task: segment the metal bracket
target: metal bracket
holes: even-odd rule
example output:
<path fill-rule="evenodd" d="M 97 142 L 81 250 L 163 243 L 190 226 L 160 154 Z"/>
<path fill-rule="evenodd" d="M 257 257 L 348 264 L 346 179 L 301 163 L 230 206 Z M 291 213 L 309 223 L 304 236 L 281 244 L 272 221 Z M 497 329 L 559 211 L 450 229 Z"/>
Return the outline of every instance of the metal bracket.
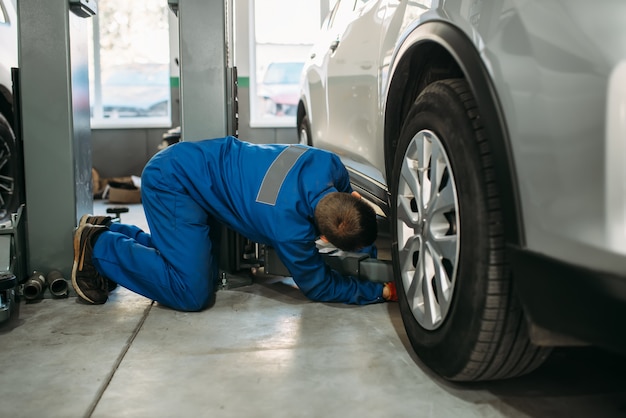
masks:
<path fill-rule="evenodd" d="M 21 222 L 22 214 L 25 206 L 21 205 L 16 213 L 12 213 L 10 219 L 0 224 L 0 323 L 8 320 L 15 305 L 16 296 L 19 280 L 24 273 L 24 252 L 21 234 L 23 226 Z"/>
<path fill-rule="evenodd" d="M 168 0 L 168 5 L 171 11 L 177 16 L 178 16 L 179 2 L 178 0 Z"/>
<path fill-rule="evenodd" d="M 97 14 L 97 4 L 96 0 L 69 0 L 70 10 L 75 14 L 80 17 L 87 18 L 91 17 Z"/>
<path fill-rule="evenodd" d="M 331 268 L 344 275 L 356 276 L 360 279 L 383 283 L 393 280 L 393 270 L 391 261 L 372 258 L 367 254 L 355 252 L 345 252 L 337 249 L 333 250 L 323 249 L 320 252 L 326 264 Z M 264 249 L 264 269 L 266 274 L 289 277 L 290 273 L 278 257 L 274 249 L 266 246 Z"/>
<path fill-rule="evenodd" d="M 381 260 L 369 257 L 367 254 L 337 250 L 337 251 L 329 253 L 322 253 L 322 256 L 327 264 L 333 269 L 345 275 L 352 275 L 364 280 L 379 282 L 388 282 L 393 280 L 393 271 L 391 262 L 386 260 Z"/>

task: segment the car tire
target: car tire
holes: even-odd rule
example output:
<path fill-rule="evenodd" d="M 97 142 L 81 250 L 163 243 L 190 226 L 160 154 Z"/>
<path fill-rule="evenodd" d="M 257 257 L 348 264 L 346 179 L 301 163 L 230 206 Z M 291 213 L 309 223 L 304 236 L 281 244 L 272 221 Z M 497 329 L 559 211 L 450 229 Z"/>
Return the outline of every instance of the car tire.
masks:
<path fill-rule="evenodd" d="M 19 207 L 22 203 L 20 186 L 21 172 L 21 167 L 19 157 L 17 154 L 16 140 L 15 135 L 10 125 L 4 116 L 0 113 L 0 221 L 4 221 L 10 218 L 12 214 L 17 212 Z"/>
<path fill-rule="evenodd" d="M 304 145 L 312 146 L 312 141 L 310 124 L 307 116 L 305 114 L 298 125 L 298 134 L 299 144 Z"/>
<path fill-rule="evenodd" d="M 548 356 L 550 349 L 537 347 L 530 342 L 521 305 L 515 294 L 506 256 L 500 200 L 490 150 L 475 101 L 467 82 L 462 79 L 437 81 L 427 86 L 412 105 L 402 129 L 392 171 L 391 200 L 392 257 L 402 319 L 411 344 L 421 361 L 441 376 L 452 381 L 471 381 L 503 379 L 526 374 L 537 368 Z"/>

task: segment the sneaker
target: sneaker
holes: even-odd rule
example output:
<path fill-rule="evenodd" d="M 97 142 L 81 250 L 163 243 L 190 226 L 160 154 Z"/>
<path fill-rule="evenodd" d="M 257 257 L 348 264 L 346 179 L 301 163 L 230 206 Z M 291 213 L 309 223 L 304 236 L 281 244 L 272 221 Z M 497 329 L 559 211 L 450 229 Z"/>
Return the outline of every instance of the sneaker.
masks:
<path fill-rule="evenodd" d="M 92 262 L 93 243 L 93 239 L 108 228 L 101 225 L 93 225 L 85 223 L 77 228 L 74 234 L 73 246 L 74 248 L 74 258 L 71 276 L 72 284 L 79 297 L 92 304 L 101 304 L 105 303 L 108 297 L 108 286 L 107 279 L 98 273 Z"/>
<path fill-rule="evenodd" d="M 81 218 L 79 222 L 79 227 L 86 224 L 107 226 L 111 223 L 113 218 L 110 216 L 97 216 L 88 214 L 84 214 Z"/>
<path fill-rule="evenodd" d="M 86 224 L 97 225 L 109 226 L 113 219 L 111 216 L 85 214 L 81 218 L 79 222 L 79 227 Z M 106 277 L 108 285 L 108 291 L 110 292 L 118 286 L 117 283 L 110 279 Z"/>
<path fill-rule="evenodd" d="M 106 278 L 108 287 L 108 292 L 110 292 L 117 288 L 118 284 L 114 281 L 108 278 Z"/>

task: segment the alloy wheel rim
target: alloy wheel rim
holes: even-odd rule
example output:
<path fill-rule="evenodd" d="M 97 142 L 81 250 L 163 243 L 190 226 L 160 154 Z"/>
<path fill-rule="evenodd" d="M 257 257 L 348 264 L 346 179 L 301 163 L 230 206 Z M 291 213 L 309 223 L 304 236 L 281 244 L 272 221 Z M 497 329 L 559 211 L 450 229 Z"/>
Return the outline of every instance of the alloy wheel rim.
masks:
<path fill-rule="evenodd" d="M 426 330 L 435 330 L 442 325 L 449 311 L 453 298 L 457 273 L 460 240 L 459 221 L 459 207 L 454 175 L 446 151 L 438 137 L 432 131 L 424 130 L 417 133 L 412 139 L 404 155 L 398 184 L 397 209 L 397 220 L 398 252 L 401 278 L 409 306 L 417 322 Z"/>

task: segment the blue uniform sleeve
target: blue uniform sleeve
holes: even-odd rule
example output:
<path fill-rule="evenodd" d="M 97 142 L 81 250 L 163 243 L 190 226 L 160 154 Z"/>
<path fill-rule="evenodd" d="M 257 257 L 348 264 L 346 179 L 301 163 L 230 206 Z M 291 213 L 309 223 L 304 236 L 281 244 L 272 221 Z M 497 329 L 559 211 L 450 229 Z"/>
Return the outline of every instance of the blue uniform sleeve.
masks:
<path fill-rule="evenodd" d="M 335 188 L 340 192 L 351 193 L 353 190 L 350 183 L 350 178 L 347 170 L 337 155 L 333 155 L 334 161 L 336 165 L 337 170 L 335 176 Z"/>
<path fill-rule="evenodd" d="M 363 280 L 350 276 L 343 276 L 336 271 L 328 267 L 313 242 L 290 242 L 277 245 L 275 249 L 281 260 L 290 272 L 295 283 L 306 297 L 314 301 L 325 302 L 336 302 L 349 304 L 364 305 L 374 303 L 384 302 L 382 295 L 383 285 L 380 283 Z"/>

